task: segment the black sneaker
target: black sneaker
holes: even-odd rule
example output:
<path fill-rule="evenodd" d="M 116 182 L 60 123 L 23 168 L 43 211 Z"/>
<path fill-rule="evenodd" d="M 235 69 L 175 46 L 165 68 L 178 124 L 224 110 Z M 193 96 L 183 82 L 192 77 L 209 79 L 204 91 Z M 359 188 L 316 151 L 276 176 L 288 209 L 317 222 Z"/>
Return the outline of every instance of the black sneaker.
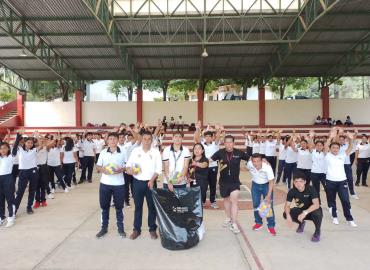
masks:
<path fill-rule="evenodd" d="M 33 214 L 34 212 L 32 208 L 30 207 L 28 207 L 27 210 L 27 214 Z"/>
<path fill-rule="evenodd" d="M 87 179 L 88 183 L 92 183 L 92 180 L 88 180 Z"/>
<path fill-rule="evenodd" d="M 118 233 L 121 238 L 126 238 L 126 232 L 125 234 L 124 230 L 120 230 L 119 228 Z"/>
<path fill-rule="evenodd" d="M 108 230 L 104 228 L 103 228 L 96 234 L 96 238 L 99 239 L 103 238 L 106 234 L 107 234 Z"/>
<path fill-rule="evenodd" d="M 81 180 L 77 183 L 80 184 L 84 183 L 85 180 Z"/>

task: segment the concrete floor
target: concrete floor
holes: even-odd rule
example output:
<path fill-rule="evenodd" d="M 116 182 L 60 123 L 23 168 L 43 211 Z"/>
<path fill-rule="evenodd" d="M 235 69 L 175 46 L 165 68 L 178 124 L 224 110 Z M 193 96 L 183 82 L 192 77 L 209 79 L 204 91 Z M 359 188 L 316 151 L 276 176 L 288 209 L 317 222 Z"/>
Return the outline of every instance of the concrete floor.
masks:
<path fill-rule="evenodd" d="M 253 215 L 251 210 L 240 211 L 240 224 L 244 232 L 236 236 L 221 226 L 225 216 L 222 211 L 205 210 L 206 235 L 199 245 L 187 251 L 169 251 L 161 247 L 160 240 L 151 240 L 144 220 L 143 233 L 137 240 L 119 239 L 114 222 L 114 212 L 111 210 L 112 222 L 108 236 L 100 240 L 94 239 L 100 224 L 100 211 L 98 203 L 98 180 L 91 184 L 84 184 L 67 194 L 57 192 L 55 200 L 48 200 L 49 206 L 35 210 L 35 214 L 28 216 L 23 206 L 20 210 L 15 227 L 8 229 L 0 226 L 0 269 L 114 269 L 135 270 L 148 269 L 152 270 L 197 269 L 207 270 L 228 269 L 233 270 L 244 269 L 270 269 L 274 270 L 287 269 L 312 269 L 319 270 L 334 269 L 339 270 L 344 269 L 369 270 L 370 258 L 367 253 L 370 241 L 370 189 L 361 187 L 357 189 L 361 200 L 353 201 L 353 214 L 360 227 L 352 229 L 345 223 L 343 215 L 339 213 L 340 225 L 331 224 L 325 207 L 321 243 L 310 243 L 313 226 L 309 222 L 304 234 L 298 236 L 295 232 L 296 226 L 290 229 L 282 218 L 283 204 L 276 205 L 275 209 L 277 217 L 277 237 L 270 236 L 265 229 L 257 232 L 252 231 Z M 128 235 L 132 232 L 134 206 L 125 210 L 125 229 Z M 247 185 L 250 181 L 247 173 L 242 171 L 242 178 Z M 278 189 L 284 189 L 281 185 Z"/>

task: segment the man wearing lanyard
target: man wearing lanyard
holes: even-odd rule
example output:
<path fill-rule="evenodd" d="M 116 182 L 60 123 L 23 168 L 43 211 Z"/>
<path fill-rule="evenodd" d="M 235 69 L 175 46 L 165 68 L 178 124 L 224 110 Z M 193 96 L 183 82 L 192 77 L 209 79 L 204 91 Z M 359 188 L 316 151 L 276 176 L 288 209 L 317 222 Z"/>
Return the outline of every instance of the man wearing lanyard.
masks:
<path fill-rule="evenodd" d="M 219 161 L 220 165 L 220 178 L 219 182 L 220 188 L 220 193 L 223 200 L 225 212 L 227 217 L 224 223 L 224 227 L 229 227 L 231 231 L 235 233 L 239 233 L 240 231 L 237 224 L 238 209 L 238 205 L 240 189 L 240 182 L 239 178 L 240 174 L 240 161 L 243 160 L 247 161 L 249 158 L 248 154 L 240 150 L 234 148 L 234 137 L 230 135 L 226 135 L 224 140 L 225 148 L 219 150 L 211 157 L 210 162 L 215 161 Z"/>
<path fill-rule="evenodd" d="M 202 123 L 198 122 L 196 131 L 194 135 L 194 139 L 195 143 L 202 143 L 203 147 L 204 147 L 205 151 L 206 158 L 210 159 L 212 155 L 219 150 L 219 140 L 221 133 L 221 127 L 216 124 L 215 130 L 216 128 L 216 133 L 207 130 L 204 134 L 204 140 L 201 139 L 201 124 Z M 216 202 L 216 188 L 217 184 L 218 166 L 217 162 L 213 162 L 209 164 L 208 171 L 208 183 L 210 190 L 210 197 L 211 207 L 215 209 L 219 209 Z"/>
<path fill-rule="evenodd" d="M 152 239 L 157 239 L 158 237 L 156 232 L 157 226 L 155 222 L 156 218 L 156 214 L 151 191 L 155 181 L 162 172 L 162 164 L 160 152 L 157 148 L 151 148 L 152 140 L 152 133 L 146 130 L 142 135 L 141 145 L 133 149 L 126 165 L 126 172 L 134 177 L 132 184 L 133 184 L 133 194 L 135 205 L 134 227 L 133 232 L 130 237 L 130 239 L 134 240 L 141 235 L 142 217 L 144 197 L 146 198 L 148 209 L 148 223 L 150 234 Z"/>
<path fill-rule="evenodd" d="M 186 175 L 188 171 L 189 161 L 191 157 L 190 152 L 188 148 L 183 146 L 182 145 L 183 134 L 179 132 L 175 132 L 173 135 L 173 144 L 170 146 L 168 146 L 164 149 L 162 158 L 164 167 L 164 171 L 165 175 L 164 181 L 163 188 L 167 188 L 171 191 L 173 191 L 173 187 L 178 188 L 186 187 Z"/>

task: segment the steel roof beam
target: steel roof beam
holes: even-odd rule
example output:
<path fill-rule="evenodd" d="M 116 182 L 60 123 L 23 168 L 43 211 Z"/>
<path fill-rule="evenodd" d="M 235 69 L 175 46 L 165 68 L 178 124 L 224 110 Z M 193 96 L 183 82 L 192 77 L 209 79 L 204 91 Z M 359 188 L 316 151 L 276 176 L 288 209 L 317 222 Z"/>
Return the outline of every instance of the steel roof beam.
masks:
<path fill-rule="evenodd" d="M 113 45 L 116 49 L 119 57 L 121 61 L 131 75 L 131 80 L 137 85 L 141 81 L 140 76 L 136 69 L 132 60 L 126 49 L 115 45 L 117 43 L 122 43 L 122 39 L 117 25 L 113 16 L 113 1 L 103 0 L 82 0 L 82 1 L 96 19 L 103 27 L 105 31 L 105 35 L 108 36 Z"/>
<path fill-rule="evenodd" d="M 0 0 L 0 17 L 5 19 L 4 23 L 0 24 L 0 28 L 10 37 L 20 45 L 32 55 L 46 66 L 62 80 L 69 84 L 73 84 L 77 82 L 81 83 L 78 76 L 70 66 L 47 44 L 17 13 L 13 8 L 8 5 L 4 0 Z"/>
<path fill-rule="evenodd" d="M 315 24 L 318 20 L 330 11 L 334 6 L 338 4 L 341 0 L 308 0 L 304 2 L 304 3 L 297 17 L 293 22 L 285 33 L 283 39 L 289 40 L 293 39 L 297 39 L 299 42 L 306 35 Z M 265 83 L 273 77 L 279 70 L 283 65 L 298 43 L 286 43 L 280 45 L 271 58 L 267 67 L 266 66 L 264 77 Z"/>
<path fill-rule="evenodd" d="M 0 81 L 1 81 L 18 90 L 23 91 L 28 91 L 29 87 L 29 82 L 22 77 L 20 75 L 4 66 L 1 66 L 0 69 Z"/>

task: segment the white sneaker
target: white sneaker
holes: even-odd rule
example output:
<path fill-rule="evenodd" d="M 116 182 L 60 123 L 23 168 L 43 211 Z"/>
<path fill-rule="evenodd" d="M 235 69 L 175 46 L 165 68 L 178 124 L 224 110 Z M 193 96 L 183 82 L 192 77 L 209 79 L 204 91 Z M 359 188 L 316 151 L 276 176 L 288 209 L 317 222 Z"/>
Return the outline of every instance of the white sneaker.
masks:
<path fill-rule="evenodd" d="M 332 223 L 336 225 L 339 225 L 339 221 L 338 218 L 332 218 Z"/>
<path fill-rule="evenodd" d="M 354 194 L 350 196 L 352 197 L 350 198 L 354 199 L 359 200 L 359 198 L 357 194 Z"/>
<path fill-rule="evenodd" d="M 7 219 L 7 223 L 5 227 L 8 228 L 14 226 L 15 222 L 15 218 L 13 217 L 8 217 Z"/>
<path fill-rule="evenodd" d="M 53 187 L 51 190 L 51 194 L 54 194 L 55 193 L 55 189 Z"/>
<path fill-rule="evenodd" d="M 223 227 L 230 227 L 232 224 L 231 219 L 227 218 L 226 218 L 223 224 Z"/>
<path fill-rule="evenodd" d="M 348 221 L 348 225 L 351 227 L 358 227 L 358 225 L 353 221 Z"/>
<path fill-rule="evenodd" d="M 0 219 L 0 226 L 1 226 L 5 223 L 6 219 Z"/>
<path fill-rule="evenodd" d="M 64 190 L 65 193 L 68 193 L 69 191 L 68 187 L 67 186 Z"/>
<path fill-rule="evenodd" d="M 240 231 L 237 224 L 236 223 L 232 223 L 230 227 L 229 227 L 232 232 L 236 234 L 239 233 L 240 233 Z"/>
<path fill-rule="evenodd" d="M 330 215 L 331 218 L 332 216 L 332 207 L 330 207 L 329 206 L 328 211 Z"/>
<path fill-rule="evenodd" d="M 54 199 L 55 197 L 53 193 L 49 193 L 51 194 L 48 194 L 48 199 Z"/>
<path fill-rule="evenodd" d="M 219 209 L 219 208 L 216 202 L 212 202 L 214 203 L 211 203 L 211 208 L 215 209 Z"/>

